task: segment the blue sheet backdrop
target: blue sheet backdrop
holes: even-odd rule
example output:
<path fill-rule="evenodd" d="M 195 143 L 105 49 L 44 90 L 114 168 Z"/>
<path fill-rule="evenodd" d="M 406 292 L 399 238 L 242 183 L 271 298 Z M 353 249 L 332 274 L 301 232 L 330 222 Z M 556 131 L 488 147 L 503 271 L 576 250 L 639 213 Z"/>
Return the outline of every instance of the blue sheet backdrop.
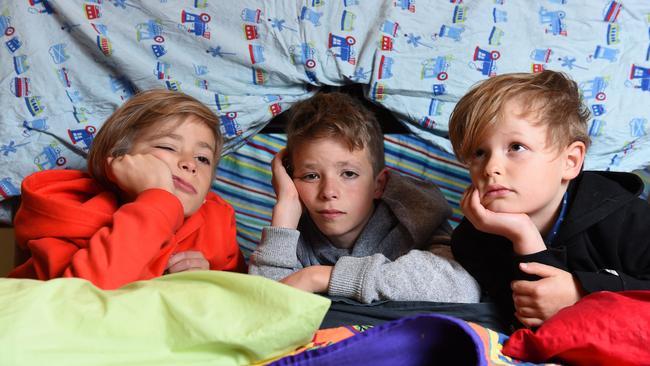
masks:
<path fill-rule="evenodd" d="M 232 153 L 276 115 L 314 92 L 319 85 L 363 84 L 368 98 L 390 109 L 415 135 L 449 152 L 450 145 L 446 137 L 448 117 L 456 101 L 478 80 L 508 72 L 534 72 L 546 69 L 565 71 L 577 81 L 593 114 L 589 125 L 593 144 L 585 165 L 590 169 L 634 170 L 650 163 L 648 128 L 650 92 L 650 2 L 643 0 L 529 0 L 374 1 L 368 0 L 196 0 L 192 1 L 78 0 L 0 0 L 0 199 L 20 195 L 20 183 L 27 174 L 44 169 L 84 168 L 84 157 L 96 133 L 110 113 L 139 89 L 166 88 L 184 91 L 211 106 L 220 116 L 227 143 L 224 153 Z M 7 205 L 0 203 L 0 221 L 9 222 L 11 215 Z"/>

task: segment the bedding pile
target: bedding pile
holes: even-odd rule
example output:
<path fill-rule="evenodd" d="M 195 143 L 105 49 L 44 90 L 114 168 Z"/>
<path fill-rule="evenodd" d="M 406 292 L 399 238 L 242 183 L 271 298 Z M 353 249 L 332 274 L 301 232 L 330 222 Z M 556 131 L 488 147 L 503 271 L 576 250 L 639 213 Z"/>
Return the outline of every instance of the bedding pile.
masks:
<path fill-rule="evenodd" d="M 308 342 L 317 329 L 330 304 L 328 299 L 298 290 L 261 277 L 227 272 L 203 271 L 199 272 L 184 272 L 146 281 L 135 282 L 116 290 L 101 290 L 85 280 L 76 278 L 63 278 L 46 281 L 0 278 L 0 365 L 156 365 L 247 365 L 284 354 Z"/>

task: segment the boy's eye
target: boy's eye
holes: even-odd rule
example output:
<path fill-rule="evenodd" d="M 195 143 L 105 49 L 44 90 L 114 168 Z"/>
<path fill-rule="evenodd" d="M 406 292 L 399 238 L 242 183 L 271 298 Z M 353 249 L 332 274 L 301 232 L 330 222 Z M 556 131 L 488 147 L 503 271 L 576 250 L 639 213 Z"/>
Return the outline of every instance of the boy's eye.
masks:
<path fill-rule="evenodd" d="M 359 176 L 360 175 L 353 171 L 344 171 L 342 174 L 343 177 L 346 178 L 355 178 Z"/>
<path fill-rule="evenodd" d="M 157 145 L 156 147 L 155 145 L 155 148 L 160 149 L 171 151 L 175 151 L 173 147 L 161 145 Z"/>
<path fill-rule="evenodd" d="M 516 152 L 517 151 L 521 151 L 526 150 L 526 147 L 524 145 L 517 143 L 513 143 L 510 148 L 511 150 Z"/>
<path fill-rule="evenodd" d="M 198 155 L 197 160 L 203 164 L 210 165 L 211 163 L 210 159 L 204 156 L 199 156 Z"/>
<path fill-rule="evenodd" d="M 485 151 L 481 149 L 478 149 L 473 153 L 472 158 L 480 158 L 484 156 L 485 155 Z"/>
<path fill-rule="evenodd" d="M 319 178 L 317 174 L 315 173 L 308 173 L 301 176 L 301 180 L 307 181 L 311 181 L 316 180 Z"/>

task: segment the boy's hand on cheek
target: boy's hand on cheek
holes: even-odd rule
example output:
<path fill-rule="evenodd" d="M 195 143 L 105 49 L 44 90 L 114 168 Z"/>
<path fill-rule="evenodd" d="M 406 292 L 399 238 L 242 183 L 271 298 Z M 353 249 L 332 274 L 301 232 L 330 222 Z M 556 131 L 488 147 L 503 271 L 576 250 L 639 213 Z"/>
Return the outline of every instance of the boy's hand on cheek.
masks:
<path fill-rule="evenodd" d="M 300 201 L 299 196 L 292 178 L 289 175 L 283 164 L 283 159 L 287 150 L 283 149 L 277 153 L 272 161 L 272 182 L 274 190 L 276 193 L 277 201 L 272 214 L 272 226 L 277 227 L 283 227 L 292 229 L 296 229 L 302 212 L 302 205 Z"/>
<path fill-rule="evenodd" d="M 131 155 L 127 154 L 116 158 L 108 158 L 107 162 L 109 166 L 111 180 L 115 182 L 121 190 L 134 197 L 147 189 L 158 188 L 174 193 L 172 175 L 168 166 L 161 160 L 150 154 L 139 154 Z"/>
<path fill-rule="evenodd" d="M 525 325 L 529 327 L 535 327 L 540 325 L 563 308 L 574 304 L 584 295 L 581 287 L 572 274 L 561 269 L 539 263 L 521 263 L 520 268 L 523 272 L 541 277 L 538 281 L 530 281 L 520 280 L 512 282 L 513 299 L 516 311 L 515 316 Z"/>
<path fill-rule="evenodd" d="M 281 280 L 280 282 L 285 284 L 308 292 L 317 293 L 326 293 L 328 288 L 333 266 L 317 265 L 304 268 L 295 272 Z"/>
<path fill-rule="evenodd" d="M 460 206 L 465 217 L 473 224 L 476 229 L 488 233 L 505 237 L 513 243 L 513 249 L 516 254 L 523 255 L 536 253 L 547 249 L 537 228 L 528 215 L 521 213 L 504 213 L 491 211 L 487 209 L 481 204 L 478 190 L 471 184 L 466 190 L 461 200 Z"/>

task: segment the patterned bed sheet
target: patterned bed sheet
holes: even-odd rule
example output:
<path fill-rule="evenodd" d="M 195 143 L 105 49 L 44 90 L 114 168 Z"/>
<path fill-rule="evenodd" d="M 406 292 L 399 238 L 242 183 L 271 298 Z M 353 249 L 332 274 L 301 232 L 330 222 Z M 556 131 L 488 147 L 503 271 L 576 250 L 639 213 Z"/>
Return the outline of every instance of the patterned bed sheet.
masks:
<path fill-rule="evenodd" d="M 644 168 L 650 163 L 648 124 L 650 93 L 650 3 L 644 0 L 531 0 L 524 3 L 510 0 L 391 1 L 347 0 L 244 0 L 232 1 L 198 0 L 189 1 L 85 0 L 25 0 L 0 3 L 0 218 L 0 223 L 11 221 L 8 199 L 19 195 L 23 177 L 43 169 L 77 169 L 85 167 L 85 157 L 94 136 L 110 113 L 138 90 L 161 87 L 186 92 L 212 107 L 220 117 L 228 155 L 254 137 L 272 118 L 324 85 L 362 84 L 367 98 L 388 108 L 416 136 L 449 153 L 446 122 L 456 102 L 476 81 L 507 72 L 536 72 L 546 69 L 564 71 L 577 81 L 593 116 L 588 125 L 593 144 L 586 161 L 586 168 L 628 171 Z"/>

